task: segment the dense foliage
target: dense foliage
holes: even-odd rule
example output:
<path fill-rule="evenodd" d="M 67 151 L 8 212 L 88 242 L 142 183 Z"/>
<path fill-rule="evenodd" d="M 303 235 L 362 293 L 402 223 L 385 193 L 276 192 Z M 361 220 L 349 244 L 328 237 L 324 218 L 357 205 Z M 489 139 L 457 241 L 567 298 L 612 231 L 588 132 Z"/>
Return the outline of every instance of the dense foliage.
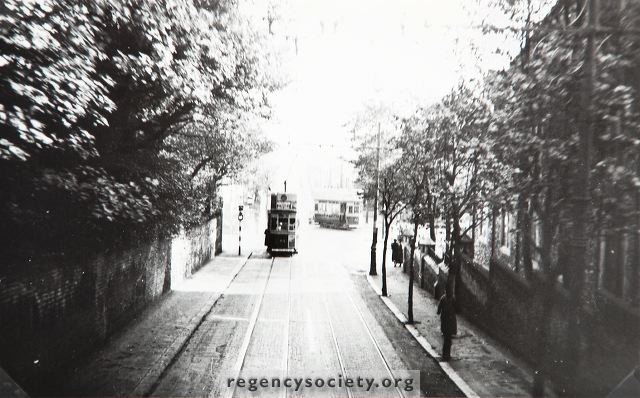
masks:
<path fill-rule="evenodd" d="M 487 35 L 513 37 L 521 43 L 508 68 L 487 73 L 482 82 L 464 81 L 438 102 L 417 109 L 413 115 L 402 120 L 395 144 L 401 154 L 394 167 L 402 171 L 404 192 L 403 200 L 415 224 L 434 224 L 437 216 L 445 223 L 450 271 L 461 267 L 460 242 L 464 235 L 489 216 L 495 221 L 499 212 L 515 214 L 516 224 L 500 226 L 514 247 L 512 268 L 526 278 L 544 278 L 549 288 L 560 281 L 569 292 L 574 306 L 569 333 L 574 333 L 582 313 L 578 306 L 594 308 L 593 292 L 598 271 L 594 265 L 601 257 L 601 239 L 615 241 L 610 251 L 622 250 L 623 238 L 636 260 L 640 249 L 640 238 L 637 231 L 640 220 L 640 111 L 638 106 L 640 38 L 637 28 L 640 17 L 639 1 L 589 2 L 585 0 L 496 0 L 488 2 L 505 15 L 505 26 L 485 25 Z M 375 168 L 371 167 L 370 152 L 361 144 L 357 163 L 361 182 L 370 188 Z M 622 279 L 599 270 L 604 285 L 611 291 L 622 291 Z M 542 304 L 546 315 L 550 313 L 549 299 Z M 589 8 L 598 3 L 598 10 Z"/>
<path fill-rule="evenodd" d="M 92 240 L 125 241 L 135 238 L 166 235 L 210 217 L 217 210 L 216 187 L 223 177 L 236 173 L 246 160 L 270 148 L 254 126 L 256 118 L 268 116 L 267 91 L 275 86 L 266 69 L 269 57 L 268 30 L 240 13 L 241 1 L 164 0 L 151 2 L 139 0 L 27 0 L 7 0 L 0 3 L 0 195 L 3 241 L 62 249 L 68 242 L 85 243 Z"/>

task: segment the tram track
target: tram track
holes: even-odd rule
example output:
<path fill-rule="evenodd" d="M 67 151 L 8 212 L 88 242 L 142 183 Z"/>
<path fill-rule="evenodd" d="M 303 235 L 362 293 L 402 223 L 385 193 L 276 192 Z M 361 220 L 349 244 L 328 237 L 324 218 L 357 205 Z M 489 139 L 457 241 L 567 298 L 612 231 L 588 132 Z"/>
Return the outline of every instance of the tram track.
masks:
<path fill-rule="evenodd" d="M 249 320 L 249 324 L 242 344 L 235 364 L 232 373 L 237 380 L 239 378 L 246 360 L 246 358 L 250 342 L 255 329 L 267 289 L 268 284 L 272 274 L 275 258 L 272 258 L 267 276 L 265 279 L 264 286 Z M 237 386 L 234 382 L 233 388 L 230 388 L 226 394 L 226 398 L 232 398 L 236 392 Z M 214 398 L 210 393 L 209 397 Z"/>
<path fill-rule="evenodd" d="M 282 370 L 281 376 L 283 380 L 289 376 L 292 358 L 292 334 L 293 289 L 296 282 L 292 280 L 293 274 L 293 260 L 288 258 L 281 260 L 277 258 L 272 258 L 263 280 L 256 285 L 257 299 L 253 299 L 253 309 L 248 318 L 237 318 L 248 323 L 244 335 L 240 335 L 238 340 L 239 346 L 236 358 L 230 361 L 231 366 L 228 375 L 237 379 L 241 378 L 247 367 L 251 363 L 256 338 L 260 339 L 262 332 L 258 331 L 258 325 L 266 313 L 271 313 L 273 302 L 268 301 L 268 293 L 278 286 L 274 281 L 278 280 L 278 276 L 288 276 L 288 280 L 282 285 L 282 289 L 287 289 L 286 301 L 282 300 L 282 312 L 286 315 L 278 320 L 287 326 L 282 328 L 283 334 L 281 338 L 282 355 L 274 364 L 279 363 Z M 339 370 L 344 377 L 356 378 L 363 375 L 353 374 L 353 369 L 349 370 L 349 362 L 357 361 L 349 351 L 348 347 L 349 342 L 342 333 L 340 318 L 346 314 L 342 313 L 336 319 L 336 314 L 332 314 L 332 309 L 335 305 L 330 304 L 328 298 L 330 293 L 323 291 L 318 291 L 319 304 L 323 309 L 326 316 L 329 335 Z M 382 361 L 384 371 L 392 381 L 396 379 L 376 337 L 367 323 L 363 311 L 357 304 L 352 292 L 347 290 L 342 293 L 347 296 L 343 303 L 350 302 L 343 311 L 350 311 L 346 308 L 351 308 L 353 322 L 358 319 L 352 326 L 362 331 L 358 334 L 366 333 L 376 352 L 375 357 L 370 357 L 374 362 Z M 194 336 L 208 317 L 213 314 L 213 309 L 218 299 L 214 303 L 184 344 L 180 351 L 173 357 L 151 388 L 144 396 L 149 396 L 153 395 L 179 359 Z M 209 397 L 222 395 L 227 398 L 243 395 L 238 389 L 235 383 L 224 392 L 214 389 L 210 390 Z M 349 398 L 353 398 L 362 394 L 356 388 L 344 385 L 343 390 Z M 320 274 L 319 265 L 316 261 L 311 261 L 312 278 L 317 278 Z M 292 391 L 284 387 L 277 396 L 285 398 L 292 396 Z M 399 397 L 404 397 L 402 391 L 396 386 L 395 391 Z M 284 262 L 289 268 L 288 270 L 280 268 L 280 261 Z M 219 297 L 224 297 L 229 287 L 228 285 Z M 391 396 L 396 396 L 390 391 Z M 214 373 L 210 377 L 215 378 Z"/>
<path fill-rule="evenodd" d="M 283 368 L 283 379 L 288 376 L 289 370 L 290 344 L 291 319 L 292 297 L 292 266 L 290 258 L 289 261 L 289 271 L 288 288 L 287 311 L 286 325 L 284 341 Z M 282 394 L 284 398 L 288 398 L 288 389 L 284 388 L 283 394 Z"/>
<path fill-rule="evenodd" d="M 345 377 L 349 377 L 344 364 L 344 360 L 340 350 L 340 346 L 337 339 L 334 327 L 328 305 L 326 301 L 326 298 L 322 292 L 321 297 L 327 318 L 334 347 L 337 357 L 342 375 Z M 346 391 L 349 398 L 353 398 L 353 394 L 350 387 L 345 386 Z M 315 265 L 315 269 L 317 273 L 317 265 Z"/>
<path fill-rule="evenodd" d="M 354 300 L 352 295 L 348 293 L 349 300 L 352 304 L 358 314 L 359 318 L 366 329 L 367 333 L 375 347 L 378 354 L 384 365 L 387 372 L 392 380 L 396 378 L 392 371 L 386 358 L 385 358 L 379 343 L 373 334 L 369 326 L 365 320 L 363 314 L 362 310 L 358 307 Z M 404 393 L 403 395 L 401 388 L 400 390 L 396 384 L 395 388 L 397 392 L 400 397 L 404 398 Z"/>
<path fill-rule="evenodd" d="M 358 307 L 353 298 L 352 294 L 347 292 L 346 294 L 348 297 L 351 304 L 355 309 L 361 324 L 363 325 L 370 340 L 373 344 L 379 357 L 384 365 L 385 369 L 391 380 L 395 380 L 395 376 L 392 371 L 386 358 L 385 358 L 379 343 L 373 334 L 363 315 L 362 310 Z M 345 366 L 344 360 L 336 334 L 326 298 L 326 293 L 320 293 L 321 298 L 326 312 L 332 338 L 342 373 L 345 377 L 349 377 L 348 373 Z M 405 398 L 405 396 L 401 390 L 396 384 L 395 389 L 399 397 Z M 346 391 L 349 398 L 353 398 L 353 392 L 350 387 L 345 386 Z M 314 263 L 314 269 L 317 274 L 318 272 L 318 268 L 316 263 Z"/>

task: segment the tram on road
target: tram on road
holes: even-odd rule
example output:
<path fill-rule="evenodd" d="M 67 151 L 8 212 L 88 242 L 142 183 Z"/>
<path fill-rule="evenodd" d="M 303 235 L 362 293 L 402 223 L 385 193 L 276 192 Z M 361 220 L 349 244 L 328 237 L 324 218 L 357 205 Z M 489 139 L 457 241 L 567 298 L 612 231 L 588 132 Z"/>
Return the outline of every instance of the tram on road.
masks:
<path fill-rule="evenodd" d="M 356 228 L 359 224 L 361 206 L 361 202 L 355 193 L 330 192 L 316 195 L 314 202 L 314 221 L 323 227 L 329 228 L 348 229 Z"/>
<path fill-rule="evenodd" d="M 265 244 L 269 254 L 281 253 L 288 254 L 292 254 L 297 253 L 296 243 L 298 222 L 297 217 L 297 199 L 295 194 L 289 193 L 271 193 L 270 202 L 268 213 L 268 224 L 265 233 Z"/>

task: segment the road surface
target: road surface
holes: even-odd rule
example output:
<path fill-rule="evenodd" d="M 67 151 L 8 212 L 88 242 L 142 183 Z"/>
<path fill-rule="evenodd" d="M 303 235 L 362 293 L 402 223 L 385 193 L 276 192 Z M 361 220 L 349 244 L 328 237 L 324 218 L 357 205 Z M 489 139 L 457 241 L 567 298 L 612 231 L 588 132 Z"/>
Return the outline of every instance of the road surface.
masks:
<path fill-rule="evenodd" d="M 331 230 L 309 225 L 300 230 L 299 253 L 291 257 L 253 256 L 235 278 L 177 357 L 167 367 L 151 391 L 151 396 L 219 396 L 226 397 L 259 396 L 289 397 L 311 396 L 354 397 L 461 396 L 460 392 L 416 343 L 367 285 L 365 273 L 368 269 L 368 229 L 349 231 Z"/>

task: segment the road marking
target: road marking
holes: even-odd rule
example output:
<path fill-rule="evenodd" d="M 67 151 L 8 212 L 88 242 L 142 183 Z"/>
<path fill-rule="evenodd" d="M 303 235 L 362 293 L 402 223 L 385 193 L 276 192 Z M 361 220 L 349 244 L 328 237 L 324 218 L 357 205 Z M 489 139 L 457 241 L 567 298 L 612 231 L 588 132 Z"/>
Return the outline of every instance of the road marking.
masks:
<path fill-rule="evenodd" d="M 381 290 L 376 286 L 375 282 L 371 276 L 367 275 L 367 279 L 370 285 L 376 293 L 390 310 L 391 310 L 399 321 L 403 323 L 405 327 L 428 354 L 434 359 L 435 359 L 438 365 L 445 373 L 468 398 L 481 398 L 460 376 L 451 366 L 450 363 L 438 361 L 441 357 L 426 339 L 418 330 L 415 326 L 407 323 L 407 319 L 394 303 L 387 297 L 383 297 L 381 294 Z"/>

